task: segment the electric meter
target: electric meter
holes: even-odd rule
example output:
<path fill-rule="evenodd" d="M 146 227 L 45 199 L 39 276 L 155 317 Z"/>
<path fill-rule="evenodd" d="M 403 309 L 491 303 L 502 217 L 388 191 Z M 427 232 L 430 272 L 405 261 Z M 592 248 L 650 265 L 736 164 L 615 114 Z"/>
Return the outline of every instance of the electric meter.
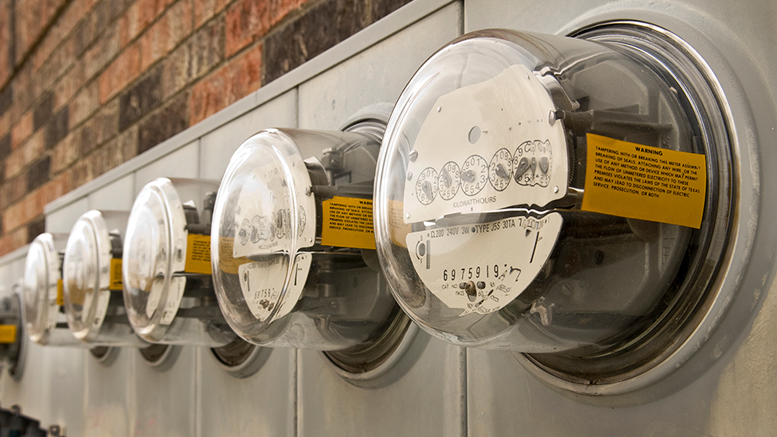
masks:
<path fill-rule="evenodd" d="M 222 311 L 235 331 L 246 340 L 264 346 L 293 347 L 332 351 L 359 349 L 369 345 L 378 349 L 397 316 L 401 315 L 377 268 L 372 223 L 372 198 L 374 171 L 382 130 L 343 132 L 313 131 L 290 129 L 271 129 L 261 131 L 244 142 L 232 157 L 219 190 L 212 227 L 211 256 L 217 293 Z"/>
<path fill-rule="evenodd" d="M 29 247 L 26 260 L 23 287 L 23 297 L 27 334 L 33 342 L 42 345 L 81 345 L 68 328 L 63 306 L 64 302 L 62 277 L 61 273 L 63 253 L 67 239 L 67 235 L 53 235 L 49 233 L 44 233 L 37 236 Z"/>
<path fill-rule="evenodd" d="M 19 296 L 15 294 L 0 299 L 0 367 L 7 368 L 9 373 L 13 378 L 18 380 L 21 376 L 21 371 L 23 367 L 20 363 L 22 355 L 22 329 L 23 331 L 22 321 L 21 306 Z"/>
<path fill-rule="evenodd" d="M 524 351 L 549 370 L 578 380 L 622 375 L 668 352 L 701 310 L 724 244 L 731 202 L 729 197 L 731 156 L 721 112 L 708 83 L 693 62 L 659 33 L 626 27 L 615 37 L 590 34 L 586 40 L 501 30 L 480 31 L 463 36 L 437 52 L 418 71 L 402 93 L 389 121 L 378 166 L 375 191 L 376 237 L 381 265 L 400 306 L 425 330 L 456 345 Z"/>
<path fill-rule="evenodd" d="M 210 269 L 210 220 L 218 184 L 213 181 L 159 178 L 146 185 L 136 198 L 129 217 L 123 252 L 123 272 L 124 300 L 130 322 L 137 335 L 150 343 L 186 344 L 216 347 L 223 346 L 237 339 L 223 318 L 214 295 Z"/>
<path fill-rule="evenodd" d="M 131 346 L 144 347 L 149 345 L 135 334 L 129 322 L 124 305 L 122 293 L 122 236 L 129 216 L 129 212 L 92 210 L 82 215 L 76 222 L 72 229 L 66 245 L 63 265 L 64 304 L 69 326 L 75 337 L 84 342 L 94 345 Z"/>

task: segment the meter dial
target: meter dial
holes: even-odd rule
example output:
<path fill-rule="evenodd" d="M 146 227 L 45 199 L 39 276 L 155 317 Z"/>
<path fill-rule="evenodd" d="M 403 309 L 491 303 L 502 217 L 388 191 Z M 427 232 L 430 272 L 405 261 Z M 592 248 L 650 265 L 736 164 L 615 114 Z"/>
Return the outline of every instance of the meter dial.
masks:
<path fill-rule="evenodd" d="M 515 182 L 521 185 L 547 187 L 550 181 L 552 160 L 552 149 L 550 145 L 547 141 L 527 141 L 519 145 L 515 152 L 513 160 L 513 164 L 515 168 Z"/>
<path fill-rule="evenodd" d="M 32 341 L 41 345 L 82 345 L 66 327 L 66 318 L 61 309 L 63 303 L 61 269 L 62 262 L 60 252 L 64 249 L 67 237 L 63 235 L 53 235 L 49 233 L 44 233 L 36 237 L 31 244 L 27 254 L 22 292 L 27 333 Z"/>
<path fill-rule="evenodd" d="M 440 197 L 446 200 L 451 200 L 458 192 L 461 180 L 460 177 L 460 169 L 457 163 L 453 161 L 448 161 L 442 168 L 439 174 L 438 183 L 438 188 L 440 193 Z"/>
<path fill-rule="evenodd" d="M 473 196 L 477 194 L 487 185 L 488 177 L 488 164 L 485 159 L 477 155 L 472 155 L 466 159 L 461 168 L 460 177 L 462 191 L 469 196 Z"/>
<path fill-rule="evenodd" d="M 415 189 L 416 197 L 421 204 L 426 205 L 430 204 L 436 196 L 438 191 L 438 175 L 435 169 L 430 167 L 428 167 L 421 172 L 416 180 L 416 184 Z"/>
<path fill-rule="evenodd" d="M 79 218 L 72 229 L 66 247 L 63 265 L 64 305 L 69 326 L 76 338 L 91 345 L 144 347 L 148 345 L 133 332 L 122 301 L 121 234 L 126 225 L 129 214 L 127 212 L 101 211 L 94 210 L 86 213 Z"/>
<path fill-rule="evenodd" d="M 512 177 L 513 161 L 510 151 L 505 148 L 501 148 L 493 156 L 489 165 L 489 180 L 494 189 L 501 192 L 505 190 L 509 184 Z"/>

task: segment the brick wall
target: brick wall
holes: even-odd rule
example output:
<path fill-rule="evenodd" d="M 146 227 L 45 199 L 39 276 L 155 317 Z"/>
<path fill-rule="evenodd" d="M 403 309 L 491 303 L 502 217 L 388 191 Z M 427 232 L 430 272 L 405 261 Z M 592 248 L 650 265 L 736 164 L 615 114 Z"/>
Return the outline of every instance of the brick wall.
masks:
<path fill-rule="evenodd" d="M 410 0 L 0 0 L 0 223 L 0 256 L 24 245 L 44 230 L 43 211 L 45 204 L 154 146 L 277 78 L 403 5 Z"/>

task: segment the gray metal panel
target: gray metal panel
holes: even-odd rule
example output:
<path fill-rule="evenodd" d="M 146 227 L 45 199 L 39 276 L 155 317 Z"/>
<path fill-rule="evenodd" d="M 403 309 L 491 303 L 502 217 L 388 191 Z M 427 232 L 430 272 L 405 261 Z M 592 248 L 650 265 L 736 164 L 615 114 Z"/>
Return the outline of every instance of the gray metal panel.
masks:
<path fill-rule="evenodd" d="M 299 93 L 299 123 L 301 128 L 324 129 L 338 129 L 354 115 L 365 108 L 382 103 L 393 105 L 413 74 L 425 60 L 444 44 L 460 35 L 461 11 L 460 4 L 456 3 L 448 6 L 403 31 L 375 45 L 301 85 Z"/>
<path fill-rule="evenodd" d="M 135 376 L 130 370 L 130 354 L 138 354 L 134 348 L 124 348 L 113 351 L 117 354 L 110 363 L 99 363 L 88 351 L 84 351 L 85 383 L 83 388 L 84 396 L 84 413 L 83 437 L 110 437 L 129 436 L 130 422 L 129 412 L 127 407 L 131 398 L 130 391 Z"/>
<path fill-rule="evenodd" d="M 32 343 L 25 337 L 26 361 L 22 381 L 18 382 L 4 375 L 1 395 L 3 407 L 7 408 L 15 404 L 21 406 L 23 414 L 40 420 L 42 426 L 48 427 L 51 423 L 67 427 L 68 435 L 77 436 L 82 435 L 83 389 L 84 384 L 83 349 L 73 348 L 42 347 Z"/>
<path fill-rule="evenodd" d="M 190 437 L 195 435 L 195 409 L 196 391 L 195 380 L 197 372 L 195 347 L 181 347 L 179 355 L 170 369 L 151 367 L 136 350 L 130 352 L 130 371 L 133 375 L 131 391 L 133 396 L 129 403 L 130 435 L 154 437 Z"/>
<path fill-rule="evenodd" d="M 371 382 L 374 386 L 362 387 L 351 384 L 340 377 L 326 364 L 318 353 L 313 351 L 299 351 L 299 404 L 298 411 L 300 436 L 362 436 L 466 436 L 465 387 L 465 350 L 430 338 L 427 333 L 419 332 L 410 349 L 393 370 Z"/>
<path fill-rule="evenodd" d="M 89 209 L 96 209 L 104 211 L 130 211 L 134 200 L 134 175 L 130 174 L 119 179 L 99 189 L 88 195 L 89 205 Z"/>
<path fill-rule="evenodd" d="M 295 436 L 295 416 L 296 401 L 295 385 L 296 349 L 276 349 L 263 351 L 258 358 L 264 362 L 257 373 L 244 379 L 237 379 L 219 367 L 210 350 L 206 348 L 199 348 L 200 371 L 197 377 L 197 435 L 202 437 L 219 436 Z"/>
<path fill-rule="evenodd" d="M 463 350 L 431 339 L 424 333 L 419 333 L 411 350 L 396 370 L 376 381 L 377 387 L 358 387 L 343 380 L 328 367 L 316 351 L 299 351 L 299 436 L 383 435 L 440 435 L 451 436 L 464 434 L 464 376 Z M 415 24 L 301 85 L 299 94 L 300 128 L 338 129 L 356 114 L 382 103 L 393 104 L 416 69 L 439 47 L 460 34 L 461 26 L 460 4 L 454 2 Z"/>
<path fill-rule="evenodd" d="M 200 163 L 199 178 L 221 180 L 224 172 L 234 151 L 250 136 L 262 129 L 276 127 L 297 127 L 297 90 L 293 89 L 284 94 L 216 129 L 202 137 L 200 141 Z"/>
<path fill-rule="evenodd" d="M 45 227 L 47 232 L 69 234 L 72 227 L 80 216 L 89 210 L 89 203 L 87 198 L 82 198 L 62 208 L 51 214 L 46 215 L 45 221 L 46 225 Z"/>
<path fill-rule="evenodd" d="M 199 171 L 199 140 L 196 140 L 150 163 L 144 167 L 136 171 L 134 177 L 134 189 L 133 202 L 135 197 L 146 184 L 160 177 L 179 178 L 197 178 Z"/>

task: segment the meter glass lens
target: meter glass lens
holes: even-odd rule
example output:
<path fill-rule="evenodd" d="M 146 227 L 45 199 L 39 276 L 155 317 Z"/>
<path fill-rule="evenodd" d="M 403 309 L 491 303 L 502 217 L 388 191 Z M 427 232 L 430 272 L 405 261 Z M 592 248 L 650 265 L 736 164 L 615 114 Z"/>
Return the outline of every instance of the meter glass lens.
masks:
<path fill-rule="evenodd" d="M 131 323 L 138 335 L 152 342 L 160 333 L 154 332 L 162 318 L 164 306 L 159 304 L 166 301 L 170 284 L 172 251 L 171 214 L 176 206 L 180 208 L 180 202 L 170 181 L 166 179 L 158 179 L 143 188 L 136 199 L 132 209 L 127 227 L 123 255 L 123 273 L 124 297 Z"/>
<path fill-rule="evenodd" d="M 608 165 L 596 171 L 613 171 L 608 180 L 597 180 L 598 186 L 618 185 L 620 192 L 636 193 L 635 206 L 656 195 L 668 177 L 687 179 L 676 162 L 670 176 L 657 160 L 663 149 L 703 163 L 693 168 L 714 176 L 715 159 L 704 160 L 697 118 L 687 110 L 694 107 L 677 90 L 682 88 L 668 77 L 605 45 L 568 38 L 493 30 L 466 35 L 437 52 L 421 67 L 402 93 L 388 124 L 376 179 L 376 236 L 381 264 L 400 306 L 428 332 L 456 344 L 542 353 L 564 351 L 581 356 L 617 350 L 658 326 L 680 299 L 678 290 L 691 287 L 693 265 L 701 265 L 696 242 L 708 239 L 703 229 L 695 234 L 692 228 L 644 218 L 640 212 L 608 213 L 582 211 L 586 174 L 594 172 L 594 164 Z M 599 162 L 590 135 L 632 145 L 628 158 L 613 151 L 612 162 Z M 647 145 L 655 152 L 641 161 L 630 156 Z M 710 208 L 702 193 L 695 207 L 700 214 Z M 702 182 L 696 189 L 716 192 L 716 181 Z M 620 174 L 610 167 L 618 155 L 624 158 Z"/>
<path fill-rule="evenodd" d="M 233 155 L 218 193 L 212 229 L 211 252 L 215 287 L 222 311 L 233 329 L 246 340 L 265 346 L 287 346 L 325 350 L 341 350 L 373 340 L 382 327 L 389 325 L 395 305 L 385 287 L 380 286 L 381 275 L 368 267 L 361 250 L 348 245 L 346 240 L 333 245 L 322 237 L 324 207 L 347 209 L 349 201 L 358 207 L 360 199 L 370 209 L 375 162 L 379 146 L 377 139 L 368 135 L 345 132 L 327 132 L 286 129 L 272 129 L 263 131 L 248 139 Z M 314 158 L 303 159 L 303 152 L 308 156 L 322 156 L 322 162 Z M 346 199 L 338 204 L 331 203 L 334 199 Z"/>
<path fill-rule="evenodd" d="M 56 294 L 56 279 L 49 278 L 50 270 L 50 261 L 48 257 L 54 249 L 51 234 L 43 234 L 35 238 L 28 251 L 26 261 L 23 291 L 26 321 L 28 334 L 35 342 L 42 341 L 50 328 L 49 319 L 49 307 L 57 302 L 50 302 L 50 289 L 53 285 Z"/>
<path fill-rule="evenodd" d="M 95 298 L 98 296 L 100 288 L 98 271 L 100 265 L 98 245 L 94 228 L 88 219 L 81 218 L 76 223 L 71 231 L 66 248 L 63 269 L 65 293 L 65 307 L 71 329 L 76 333 L 89 329 L 94 315 Z"/>

